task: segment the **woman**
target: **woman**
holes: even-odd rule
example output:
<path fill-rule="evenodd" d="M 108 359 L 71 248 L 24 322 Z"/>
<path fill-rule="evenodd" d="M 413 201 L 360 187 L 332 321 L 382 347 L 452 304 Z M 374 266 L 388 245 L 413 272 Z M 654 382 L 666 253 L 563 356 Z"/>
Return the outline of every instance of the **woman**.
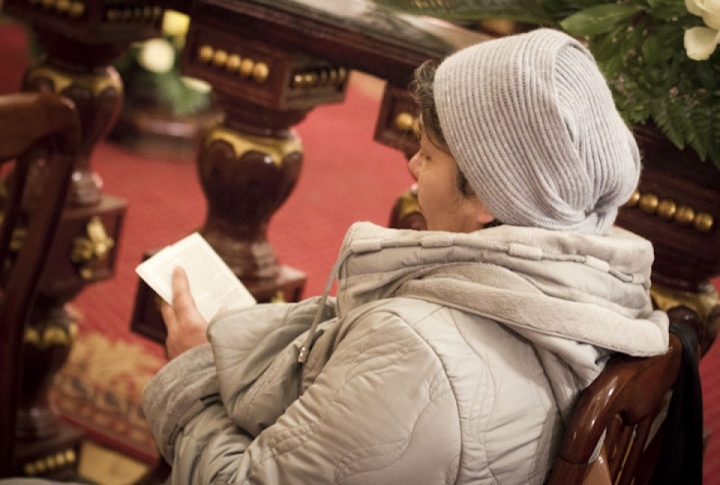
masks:
<path fill-rule="evenodd" d="M 587 49 L 561 32 L 543 29 L 472 46 L 444 60 L 436 70 L 426 65 L 418 70 L 415 88 L 422 112 L 421 148 L 408 165 L 417 182 L 420 207 L 429 231 L 398 231 L 360 222 L 349 229 L 334 271 L 339 279 L 337 300 L 325 295 L 295 304 L 264 305 L 221 313 L 208 326 L 194 307 L 183 270 L 174 272 L 174 303 L 163 307 L 170 361 L 144 389 L 144 410 L 164 457 L 173 467 L 170 483 L 296 483 L 421 484 L 468 483 L 541 484 L 550 469 L 564 422 L 579 392 L 599 374 L 612 352 L 651 356 L 667 350 L 667 317 L 653 310 L 648 292 L 653 250 L 649 242 L 612 226 L 618 208 L 631 196 L 640 175 L 638 147 L 616 111 L 610 92 Z"/>

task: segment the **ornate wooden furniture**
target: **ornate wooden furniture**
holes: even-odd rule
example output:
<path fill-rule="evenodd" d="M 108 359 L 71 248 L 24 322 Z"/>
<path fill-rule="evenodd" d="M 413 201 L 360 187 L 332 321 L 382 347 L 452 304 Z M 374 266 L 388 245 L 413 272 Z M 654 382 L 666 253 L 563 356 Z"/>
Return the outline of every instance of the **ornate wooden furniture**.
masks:
<path fill-rule="evenodd" d="M 68 189 L 74 161 L 79 147 L 80 134 L 78 116 L 71 101 L 52 94 L 30 93 L 0 96 L 0 162 L 15 162 L 11 172 L 5 171 L 0 238 L 0 259 L 3 263 L 0 310 L 0 420 L 0 477 L 18 475 L 24 459 L 32 460 L 37 457 L 22 455 L 22 446 L 16 447 L 14 433 L 24 367 L 24 348 L 42 338 L 49 339 L 52 335 L 41 335 L 34 329 L 25 327 L 57 227 Z M 77 465 L 63 452 L 61 464 Z M 78 451 L 68 447 L 68 454 Z M 20 460 L 12 459 L 16 453 Z"/>
<path fill-rule="evenodd" d="M 74 102 L 80 117 L 81 137 L 68 196 L 40 283 L 39 293 L 27 324 L 37 338 L 25 346 L 25 375 L 16 432 L 20 444 L 34 459 L 22 470 L 24 474 L 54 477 L 59 469 L 55 458 L 79 441 L 79 430 L 59 423 L 47 402 L 47 390 L 54 374 L 64 363 L 70 350 L 77 324 L 64 306 L 87 285 L 113 276 L 116 250 L 126 206 L 125 201 L 103 193 L 101 176 L 92 170 L 90 160 L 95 146 L 107 133 L 117 117 L 122 101 L 122 81 L 111 64 L 133 41 L 158 36 L 163 9 L 156 4 L 130 0 L 122 2 L 79 0 L 6 0 L 3 4 L 3 12 L 30 25 L 46 54 L 42 62 L 30 68 L 25 75 L 23 90 L 62 94 Z"/>
<path fill-rule="evenodd" d="M 224 122 L 206 137 L 197 159 L 200 180 L 208 203 L 207 218 L 200 231 L 260 301 L 275 299 L 291 301 L 299 297 L 306 279 L 301 271 L 280 264 L 267 237 L 267 228 L 271 217 L 292 192 L 303 162 L 302 142 L 293 129 L 315 106 L 343 101 L 350 69 L 359 70 L 387 81 L 381 117 L 375 139 L 397 148 L 412 152 L 414 140 L 410 134 L 415 113 L 414 102 L 406 93 L 414 69 L 426 59 L 440 59 L 462 46 L 485 40 L 488 36 L 467 31 L 443 22 L 391 14 L 365 2 L 328 2 L 312 0 L 199 0 L 191 3 L 165 1 L 165 7 L 190 13 L 191 19 L 181 65 L 183 73 L 209 82 L 225 115 Z M 133 330 L 156 340 L 164 340 L 164 326 L 149 288 L 140 283 L 132 326 Z"/>
<path fill-rule="evenodd" d="M 672 333 L 670 339 L 670 351 L 664 355 L 647 358 L 634 358 L 619 355 L 612 358 L 602 373 L 581 395 L 573 411 L 547 485 L 632 484 L 640 485 L 649 483 L 658 459 L 664 428 L 654 428 L 654 421 L 659 415 L 661 424 L 664 418 L 661 414 L 668 403 L 668 394 L 674 387 L 680 371 L 683 348 L 680 339 Z M 590 463 L 602 434 L 606 433 L 602 450 L 596 461 Z"/>

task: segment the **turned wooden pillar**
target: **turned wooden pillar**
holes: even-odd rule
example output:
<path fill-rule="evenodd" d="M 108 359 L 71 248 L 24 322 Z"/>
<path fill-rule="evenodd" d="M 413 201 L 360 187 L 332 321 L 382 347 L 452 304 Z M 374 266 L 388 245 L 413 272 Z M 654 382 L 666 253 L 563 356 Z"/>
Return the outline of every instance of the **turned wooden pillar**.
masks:
<path fill-rule="evenodd" d="M 272 217 L 290 195 L 299 177 L 303 161 L 303 143 L 293 128 L 317 104 L 343 101 L 349 73 L 345 68 L 317 58 L 275 47 L 262 40 L 240 35 L 235 24 L 193 12 L 181 64 L 183 74 L 204 80 L 212 85 L 217 107 L 223 112 L 223 121 L 207 132 L 197 155 L 198 177 L 207 202 L 207 216 L 199 231 L 240 279 L 259 302 L 296 301 L 301 298 L 306 279 L 302 271 L 280 263 L 266 234 Z M 165 341 L 165 332 L 155 299 L 147 286 L 140 282 L 132 326 L 133 330 L 157 341 Z"/>
<path fill-rule="evenodd" d="M 6 0 L 3 11 L 31 25 L 45 53 L 44 61 L 28 69 L 21 89 L 28 91 L 50 91 L 73 99 L 81 119 L 82 139 L 80 153 L 75 162 L 70 190 L 42 278 L 38 297 L 26 325 L 24 378 L 16 426 L 17 442 L 15 456 L 16 474 L 56 479 L 73 478 L 77 472 L 82 431 L 58 419 L 48 402 L 47 393 L 53 377 L 68 357 L 78 325 L 66 305 L 89 284 L 111 277 L 114 273 L 115 257 L 126 206 L 125 201 L 103 193 L 101 177 L 90 167 L 93 150 L 110 130 L 122 106 L 122 80 L 111 64 L 134 40 L 158 35 L 162 9 L 138 2 L 126 2 L 121 9 L 101 2 L 74 0 Z M 39 161 L 32 174 L 38 179 L 44 176 L 44 165 Z"/>
<path fill-rule="evenodd" d="M 302 141 L 292 127 L 300 122 L 311 109 L 319 104 L 343 101 L 349 74 L 344 67 L 316 58 L 273 46 L 262 40 L 239 35 L 233 23 L 224 24 L 214 17 L 195 14 L 191 22 L 181 66 L 185 74 L 205 80 L 212 85 L 218 106 L 224 111 L 224 121 L 207 135 L 197 157 L 199 179 L 208 203 L 207 217 L 200 232 L 242 280 L 259 301 L 280 300 L 294 301 L 298 299 L 305 281 L 304 273 L 280 264 L 267 237 L 267 229 L 271 218 L 291 193 L 298 179 L 303 161 Z"/>
<path fill-rule="evenodd" d="M 303 162 L 302 145 L 292 127 L 316 106 L 343 101 L 350 69 L 355 69 L 386 80 L 394 86 L 406 86 L 418 64 L 430 58 L 442 58 L 460 46 L 488 39 L 486 35 L 470 32 L 443 22 L 404 18 L 368 4 L 308 0 L 196 0 L 190 3 L 170 0 L 165 6 L 189 13 L 191 19 L 181 62 L 182 73 L 206 81 L 212 86 L 218 105 L 225 113 L 223 123 L 208 134 L 197 157 L 199 178 L 208 203 L 207 218 L 199 230 L 249 288 L 258 301 L 296 300 L 304 283 L 304 274 L 277 261 L 271 242 L 267 240 L 267 227 L 274 213 L 291 193 Z M 157 341 L 165 341 L 165 330 L 154 297 L 147 287 L 140 283 L 132 326 L 134 331 Z M 312 214 L 308 214 L 308 223 L 312 223 Z"/>

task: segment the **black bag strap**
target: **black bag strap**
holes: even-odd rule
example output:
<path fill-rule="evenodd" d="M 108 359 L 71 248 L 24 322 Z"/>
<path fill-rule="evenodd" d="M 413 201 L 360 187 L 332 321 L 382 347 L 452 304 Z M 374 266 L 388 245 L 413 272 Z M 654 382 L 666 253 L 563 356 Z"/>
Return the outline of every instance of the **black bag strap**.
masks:
<path fill-rule="evenodd" d="M 680 373 L 671 398 L 665 425 L 664 439 L 657 466 L 651 484 L 656 485 L 702 485 L 703 435 L 703 416 L 702 393 L 698 365 L 698 338 L 696 333 L 689 325 L 678 323 L 670 323 L 670 332 L 678 336 L 682 343 L 683 350 Z"/>

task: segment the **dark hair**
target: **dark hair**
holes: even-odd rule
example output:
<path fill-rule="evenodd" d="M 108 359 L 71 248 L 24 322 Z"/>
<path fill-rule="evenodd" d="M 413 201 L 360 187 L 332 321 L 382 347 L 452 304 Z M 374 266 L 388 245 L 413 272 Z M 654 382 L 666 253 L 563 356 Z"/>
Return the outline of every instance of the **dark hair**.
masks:
<path fill-rule="evenodd" d="M 414 73 L 414 78 L 410 85 L 410 91 L 418 104 L 423 126 L 419 128 L 424 131 L 430 142 L 444 152 L 451 155 L 451 151 L 443 133 L 434 97 L 434 78 L 437 66 L 433 61 L 426 61 L 417 68 Z M 458 167 L 456 172 L 457 176 L 457 185 L 463 196 L 468 197 L 475 195 L 475 193 L 466 177 Z"/>

